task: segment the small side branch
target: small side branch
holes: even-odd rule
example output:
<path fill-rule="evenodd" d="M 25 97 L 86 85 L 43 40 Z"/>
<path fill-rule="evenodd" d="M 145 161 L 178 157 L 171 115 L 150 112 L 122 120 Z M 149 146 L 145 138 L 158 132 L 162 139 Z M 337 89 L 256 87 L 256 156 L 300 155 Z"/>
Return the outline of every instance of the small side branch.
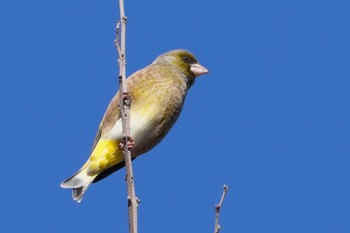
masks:
<path fill-rule="evenodd" d="M 225 198 L 228 190 L 228 186 L 225 184 L 223 187 L 223 191 L 219 204 L 216 204 L 215 207 L 215 222 L 214 233 L 219 233 L 221 229 L 220 225 L 219 224 L 219 216 L 222 205 Z"/>
<path fill-rule="evenodd" d="M 126 179 L 128 195 L 127 197 L 129 228 L 129 233 L 137 233 L 137 210 L 138 202 L 136 196 L 133 172 L 131 158 L 131 153 L 130 151 L 134 143 L 132 138 L 130 134 L 130 118 L 131 96 L 127 89 L 126 74 L 126 55 L 125 57 L 126 47 L 125 45 L 126 41 L 126 28 L 127 18 L 124 12 L 124 0 L 119 0 L 120 16 L 120 21 L 117 22 L 116 27 L 116 35 L 115 44 L 119 57 L 118 61 L 119 65 L 119 71 L 120 97 L 120 101 L 119 105 L 121 114 L 122 121 L 123 137 L 121 142 L 119 145 L 123 152 L 125 162 L 126 172 Z M 118 40 L 120 35 L 120 41 Z"/>

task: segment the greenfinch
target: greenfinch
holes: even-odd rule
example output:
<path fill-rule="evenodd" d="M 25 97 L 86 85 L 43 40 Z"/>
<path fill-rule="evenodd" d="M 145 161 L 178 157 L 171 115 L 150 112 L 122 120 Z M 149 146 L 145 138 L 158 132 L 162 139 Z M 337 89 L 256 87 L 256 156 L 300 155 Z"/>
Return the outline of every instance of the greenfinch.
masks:
<path fill-rule="evenodd" d="M 150 150 L 160 142 L 166 135 L 172 127 L 178 118 L 182 109 L 186 95 L 189 89 L 195 83 L 195 78 L 208 72 L 206 68 L 199 64 L 194 55 L 187 51 L 182 49 L 178 49 L 163 54 L 157 57 L 153 63 L 146 67 L 136 72 L 127 78 L 128 91 L 130 94 L 132 102 L 130 110 L 130 130 L 134 145 L 131 150 L 132 159 Z M 121 168 L 125 165 L 123 154 L 123 149 L 119 148 L 122 140 L 122 122 L 119 108 L 120 98 L 120 92 L 118 91 L 110 103 L 100 124 L 93 146 L 90 156 L 87 161 L 78 172 L 71 177 L 61 183 L 61 188 L 72 188 L 72 196 L 75 201 L 80 202 L 89 185 L 102 179 Z"/>

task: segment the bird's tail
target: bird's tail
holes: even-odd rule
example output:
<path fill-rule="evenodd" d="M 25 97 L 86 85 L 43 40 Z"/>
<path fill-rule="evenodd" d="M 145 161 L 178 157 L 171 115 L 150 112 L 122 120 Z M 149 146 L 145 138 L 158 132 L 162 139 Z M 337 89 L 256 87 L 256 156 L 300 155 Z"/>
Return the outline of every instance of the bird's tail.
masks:
<path fill-rule="evenodd" d="M 97 175 L 98 174 L 90 176 L 87 173 L 88 166 L 84 166 L 84 167 L 71 177 L 66 180 L 62 182 L 60 186 L 63 188 L 72 188 L 72 195 L 73 199 L 79 203 L 80 203 L 82 199 L 84 194 Z"/>

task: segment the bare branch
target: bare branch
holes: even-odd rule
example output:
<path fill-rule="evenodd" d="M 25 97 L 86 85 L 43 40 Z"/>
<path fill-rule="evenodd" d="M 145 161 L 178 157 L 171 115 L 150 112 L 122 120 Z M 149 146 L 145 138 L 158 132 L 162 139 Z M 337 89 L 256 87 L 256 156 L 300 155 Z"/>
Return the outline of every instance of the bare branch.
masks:
<path fill-rule="evenodd" d="M 225 184 L 223 187 L 223 191 L 219 204 L 215 205 L 215 222 L 214 233 L 219 233 L 221 229 L 220 225 L 219 224 L 219 218 L 220 210 L 222 206 L 224 200 L 227 192 L 228 190 L 228 186 Z"/>
<path fill-rule="evenodd" d="M 119 57 L 118 61 L 119 65 L 120 102 L 119 104 L 122 120 L 123 137 L 120 146 L 123 150 L 124 157 L 126 170 L 126 179 L 128 195 L 127 198 L 128 208 L 129 230 L 130 233 L 137 233 L 137 208 L 138 202 L 136 198 L 133 171 L 132 166 L 130 149 L 131 149 L 134 143 L 132 138 L 130 134 L 130 118 L 131 96 L 127 89 L 126 74 L 126 55 L 125 57 L 126 48 L 125 44 L 126 40 L 126 28 L 127 18 L 124 12 L 124 0 L 119 0 L 120 16 L 120 21 L 117 22 L 116 27 L 116 35 L 115 44 Z M 119 32 L 120 34 L 120 44 L 119 41 Z"/>
<path fill-rule="evenodd" d="M 117 21 L 115 29 L 116 33 L 116 37 L 114 41 L 114 43 L 117 49 L 117 53 L 119 57 L 118 61 L 118 65 L 120 63 L 119 60 L 120 62 L 122 52 L 121 51 L 120 44 L 119 46 L 119 41 L 118 37 L 119 39 L 120 27 L 120 21 Z"/>

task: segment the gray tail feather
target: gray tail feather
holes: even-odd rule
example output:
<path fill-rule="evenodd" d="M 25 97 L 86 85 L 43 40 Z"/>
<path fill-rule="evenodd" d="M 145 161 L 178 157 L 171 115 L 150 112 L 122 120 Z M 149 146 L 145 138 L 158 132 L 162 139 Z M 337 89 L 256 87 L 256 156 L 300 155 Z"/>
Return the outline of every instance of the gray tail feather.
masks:
<path fill-rule="evenodd" d="M 97 175 L 89 176 L 87 173 L 86 169 L 83 169 L 79 171 L 74 175 L 61 183 L 61 187 L 64 188 L 72 188 L 72 194 L 73 200 L 78 201 L 76 202 L 80 203 L 82 199 L 84 194 Z"/>
<path fill-rule="evenodd" d="M 75 188 L 72 189 L 72 196 L 73 200 L 78 202 L 79 203 L 80 203 L 86 190 L 87 190 L 88 186 L 84 187 L 83 185 L 83 187 Z"/>

